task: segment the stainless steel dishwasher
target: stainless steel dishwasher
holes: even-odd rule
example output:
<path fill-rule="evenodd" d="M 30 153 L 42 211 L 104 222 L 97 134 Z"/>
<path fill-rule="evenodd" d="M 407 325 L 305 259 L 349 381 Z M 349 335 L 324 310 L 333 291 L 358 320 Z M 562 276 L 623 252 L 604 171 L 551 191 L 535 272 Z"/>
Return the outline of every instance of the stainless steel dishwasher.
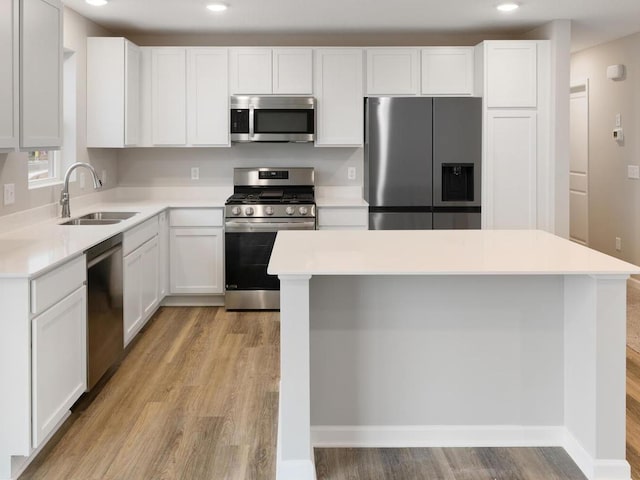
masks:
<path fill-rule="evenodd" d="M 123 268 L 122 235 L 118 234 L 86 251 L 88 296 L 87 315 L 87 390 L 93 388 L 106 372 L 120 357 L 123 351 Z"/>

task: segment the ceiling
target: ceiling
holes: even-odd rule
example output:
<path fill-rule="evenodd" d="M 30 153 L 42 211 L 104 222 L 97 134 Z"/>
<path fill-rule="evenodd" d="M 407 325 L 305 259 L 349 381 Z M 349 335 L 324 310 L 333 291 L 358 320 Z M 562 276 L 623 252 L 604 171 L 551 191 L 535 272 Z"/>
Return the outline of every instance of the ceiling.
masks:
<path fill-rule="evenodd" d="M 156 34 L 160 33 L 181 34 L 206 33 L 210 34 L 241 33 L 359 33 L 448 32 L 456 34 L 475 33 L 514 33 L 525 32 L 553 19 L 572 19 L 572 50 L 576 51 L 630 34 L 640 30 L 640 0 L 520 0 L 521 9 L 509 14 L 500 13 L 494 8 L 498 0 L 285 0 L 224 0 L 229 6 L 227 12 L 218 15 L 205 9 L 209 0 L 112 0 L 104 7 L 92 7 L 83 0 L 63 0 L 66 5 L 88 18 L 116 33 Z"/>

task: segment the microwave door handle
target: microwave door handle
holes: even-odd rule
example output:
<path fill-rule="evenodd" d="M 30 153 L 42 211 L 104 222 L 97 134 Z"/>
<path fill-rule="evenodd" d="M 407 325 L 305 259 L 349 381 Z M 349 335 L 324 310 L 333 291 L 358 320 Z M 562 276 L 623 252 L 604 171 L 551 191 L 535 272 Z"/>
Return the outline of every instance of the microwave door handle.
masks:
<path fill-rule="evenodd" d="M 255 134 L 254 125 L 254 109 L 255 109 L 254 105 L 249 105 L 249 138 L 252 139 L 254 138 L 254 132 Z"/>

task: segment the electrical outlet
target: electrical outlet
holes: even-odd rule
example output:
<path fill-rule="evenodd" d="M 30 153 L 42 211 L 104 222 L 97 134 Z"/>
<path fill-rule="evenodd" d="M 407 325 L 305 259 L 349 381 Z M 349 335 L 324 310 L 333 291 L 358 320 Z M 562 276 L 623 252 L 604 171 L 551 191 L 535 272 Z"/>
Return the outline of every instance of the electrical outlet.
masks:
<path fill-rule="evenodd" d="M 348 167 L 347 172 L 348 181 L 349 180 L 356 180 L 356 168 L 354 167 Z"/>
<path fill-rule="evenodd" d="M 616 237 L 615 240 L 615 247 L 616 251 L 621 251 L 621 239 L 620 237 Z"/>
<path fill-rule="evenodd" d="M 15 203 L 15 184 L 5 184 L 4 187 L 4 205 L 6 206 L 11 205 Z"/>
<path fill-rule="evenodd" d="M 627 166 L 628 170 L 628 174 L 627 174 L 629 179 L 640 179 L 640 166 L 636 165 L 629 165 Z"/>
<path fill-rule="evenodd" d="M 199 168 L 197 167 L 192 167 L 191 170 L 191 180 L 199 180 Z"/>
<path fill-rule="evenodd" d="M 80 189 L 85 189 L 85 181 L 86 177 L 85 173 L 79 173 L 79 181 Z"/>

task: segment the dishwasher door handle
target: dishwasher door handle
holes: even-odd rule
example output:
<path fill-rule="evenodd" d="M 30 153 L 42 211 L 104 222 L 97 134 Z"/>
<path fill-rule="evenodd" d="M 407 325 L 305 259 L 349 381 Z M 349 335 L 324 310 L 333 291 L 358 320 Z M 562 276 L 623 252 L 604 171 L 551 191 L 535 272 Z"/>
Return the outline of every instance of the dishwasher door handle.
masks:
<path fill-rule="evenodd" d="M 104 259 L 109 257 L 118 251 L 122 249 L 122 245 L 118 244 L 87 263 L 87 269 L 88 269 L 94 266 L 104 260 Z"/>

